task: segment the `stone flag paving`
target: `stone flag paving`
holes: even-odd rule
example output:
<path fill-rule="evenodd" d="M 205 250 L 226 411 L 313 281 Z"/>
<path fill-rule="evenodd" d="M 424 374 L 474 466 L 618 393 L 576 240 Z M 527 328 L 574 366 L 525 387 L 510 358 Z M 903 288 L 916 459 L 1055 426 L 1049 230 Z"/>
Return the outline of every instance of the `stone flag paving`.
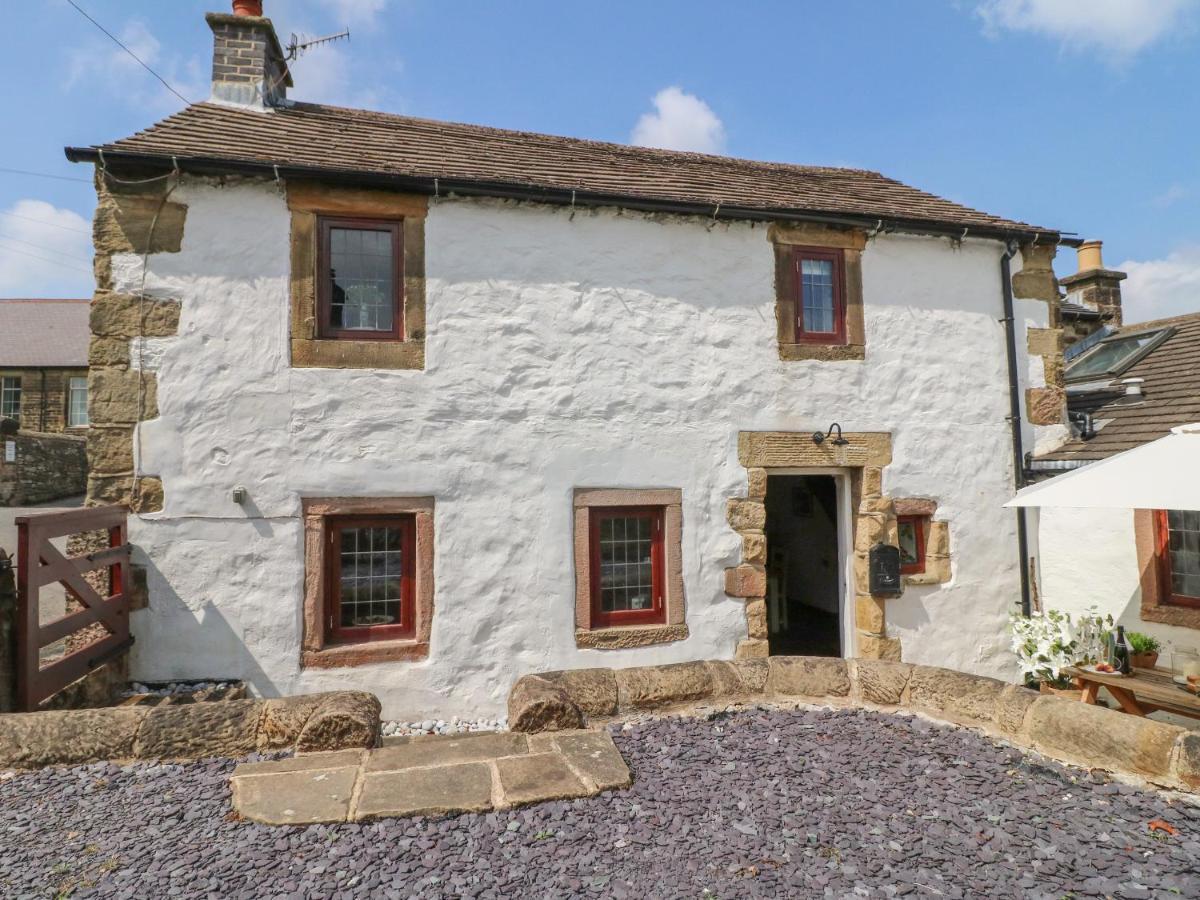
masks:
<path fill-rule="evenodd" d="M 382 748 L 306 754 L 282 760 L 239 764 L 230 778 L 234 808 L 246 819 L 272 825 L 302 825 L 421 815 L 433 816 L 504 809 L 545 801 L 588 797 L 607 790 L 629 787 L 633 780 L 628 767 L 606 731 L 575 730 L 539 734 L 487 733 L 386 738 Z"/>

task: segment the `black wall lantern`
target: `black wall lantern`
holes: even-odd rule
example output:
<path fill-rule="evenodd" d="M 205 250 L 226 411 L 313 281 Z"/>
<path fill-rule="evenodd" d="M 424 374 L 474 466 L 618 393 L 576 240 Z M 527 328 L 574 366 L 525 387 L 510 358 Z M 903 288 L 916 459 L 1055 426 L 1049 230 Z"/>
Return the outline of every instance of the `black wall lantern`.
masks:
<path fill-rule="evenodd" d="M 840 424 L 834 422 L 824 434 L 819 431 L 812 433 L 812 439 L 815 444 L 820 445 L 833 434 L 836 428 L 837 437 L 833 439 L 831 443 L 836 446 L 844 446 L 851 443 L 843 437 Z"/>
<path fill-rule="evenodd" d="M 882 543 L 878 543 L 869 550 L 869 589 L 871 594 L 888 595 L 899 595 L 902 591 L 902 583 L 900 555 L 898 547 Z"/>

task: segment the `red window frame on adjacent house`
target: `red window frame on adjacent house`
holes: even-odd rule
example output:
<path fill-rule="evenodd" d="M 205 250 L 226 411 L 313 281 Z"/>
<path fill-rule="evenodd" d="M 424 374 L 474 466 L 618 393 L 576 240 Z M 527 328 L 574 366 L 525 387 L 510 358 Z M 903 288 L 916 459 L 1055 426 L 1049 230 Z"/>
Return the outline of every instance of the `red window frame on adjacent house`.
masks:
<path fill-rule="evenodd" d="M 404 318 L 403 222 L 395 220 L 325 217 L 318 217 L 317 288 L 317 337 L 321 339 L 359 341 L 403 341 L 405 337 Z M 335 228 L 349 230 L 386 231 L 391 233 L 392 261 L 392 329 L 386 330 L 333 328 L 332 321 L 331 230 Z"/>
<path fill-rule="evenodd" d="M 666 610 L 664 599 L 664 506 L 628 506 L 624 507 L 591 507 L 589 511 L 589 542 L 591 586 L 592 627 L 604 627 L 626 625 L 665 624 Z M 651 583 L 653 600 L 651 608 L 640 610 L 604 611 L 602 602 L 601 581 L 601 525 L 604 520 L 614 518 L 646 519 L 650 521 L 652 578 Z"/>
<path fill-rule="evenodd" d="M 842 345 L 847 342 L 846 327 L 844 254 L 841 250 L 813 247 L 792 247 L 792 261 L 795 321 L 795 342 L 808 343 Z M 834 330 L 830 332 L 806 331 L 804 321 L 804 299 L 802 263 L 806 259 L 832 262 L 832 275 Z"/>
<path fill-rule="evenodd" d="M 362 515 L 358 516 L 329 516 L 325 520 L 326 539 L 325 566 L 326 570 L 325 615 L 326 638 L 329 643 L 355 643 L 410 638 L 415 635 L 416 617 L 414 590 L 416 568 L 415 515 L 376 516 Z M 395 624 L 345 627 L 340 624 L 342 599 L 341 582 L 342 567 L 341 534 L 347 528 L 383 527 L 399 529 L 401 558 L 400 575 L 400 622 Z"/>
<path fill-rule="evenodd" d="M 1155 549 L 1158 579 L 1161 592 L 1161 602 L 1169 605 L 1200 608 L 1200 597 L 1174 592 L 1170 550 L 1170 530 L 1167 510 L 1155 510 Z"/>
<path fill-rule="evenodd" d="M 925 532 L 927 525 L 928 517 L 921 515 L 902 515 L 897 517 L 897 526 L 911 524 L 914 532 L 916 547 L 917 562 L 901 565 L 901 574 L 919 574 L 924 573 L 926 566 L 926 545 Z"/>

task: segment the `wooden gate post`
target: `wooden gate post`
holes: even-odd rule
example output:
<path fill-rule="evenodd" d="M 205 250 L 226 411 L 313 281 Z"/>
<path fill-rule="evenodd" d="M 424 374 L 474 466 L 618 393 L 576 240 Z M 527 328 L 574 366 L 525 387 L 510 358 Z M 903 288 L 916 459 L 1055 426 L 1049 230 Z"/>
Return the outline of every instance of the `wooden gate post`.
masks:
<path fill-rule="evenodd" d="M 17 630 L 16 626 L 17 606 L 17 597 L 15 585 L 14 564 L 4 550 L 0 547 L 0 714 L 16 711 L 17 669 Z"/>

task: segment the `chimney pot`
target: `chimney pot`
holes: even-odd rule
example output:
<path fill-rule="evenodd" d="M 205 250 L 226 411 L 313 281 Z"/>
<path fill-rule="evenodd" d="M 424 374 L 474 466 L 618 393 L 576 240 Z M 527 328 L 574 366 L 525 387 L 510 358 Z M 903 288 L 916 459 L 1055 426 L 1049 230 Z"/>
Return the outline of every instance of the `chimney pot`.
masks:
<path fill-rule="evenodd" d="M 263 17 L 263 5 L 262 0 L 233 0 L 232 6 L 234 15 L 242 16 Z"/>
<path fill-rule="evenodd" d="M 1104 268 L 1102 257 L 1102 240 L 1089 240 L 1082 243 L 1077 249 L 1078 272 L 1082 273 L 1087 271 Z"/>

